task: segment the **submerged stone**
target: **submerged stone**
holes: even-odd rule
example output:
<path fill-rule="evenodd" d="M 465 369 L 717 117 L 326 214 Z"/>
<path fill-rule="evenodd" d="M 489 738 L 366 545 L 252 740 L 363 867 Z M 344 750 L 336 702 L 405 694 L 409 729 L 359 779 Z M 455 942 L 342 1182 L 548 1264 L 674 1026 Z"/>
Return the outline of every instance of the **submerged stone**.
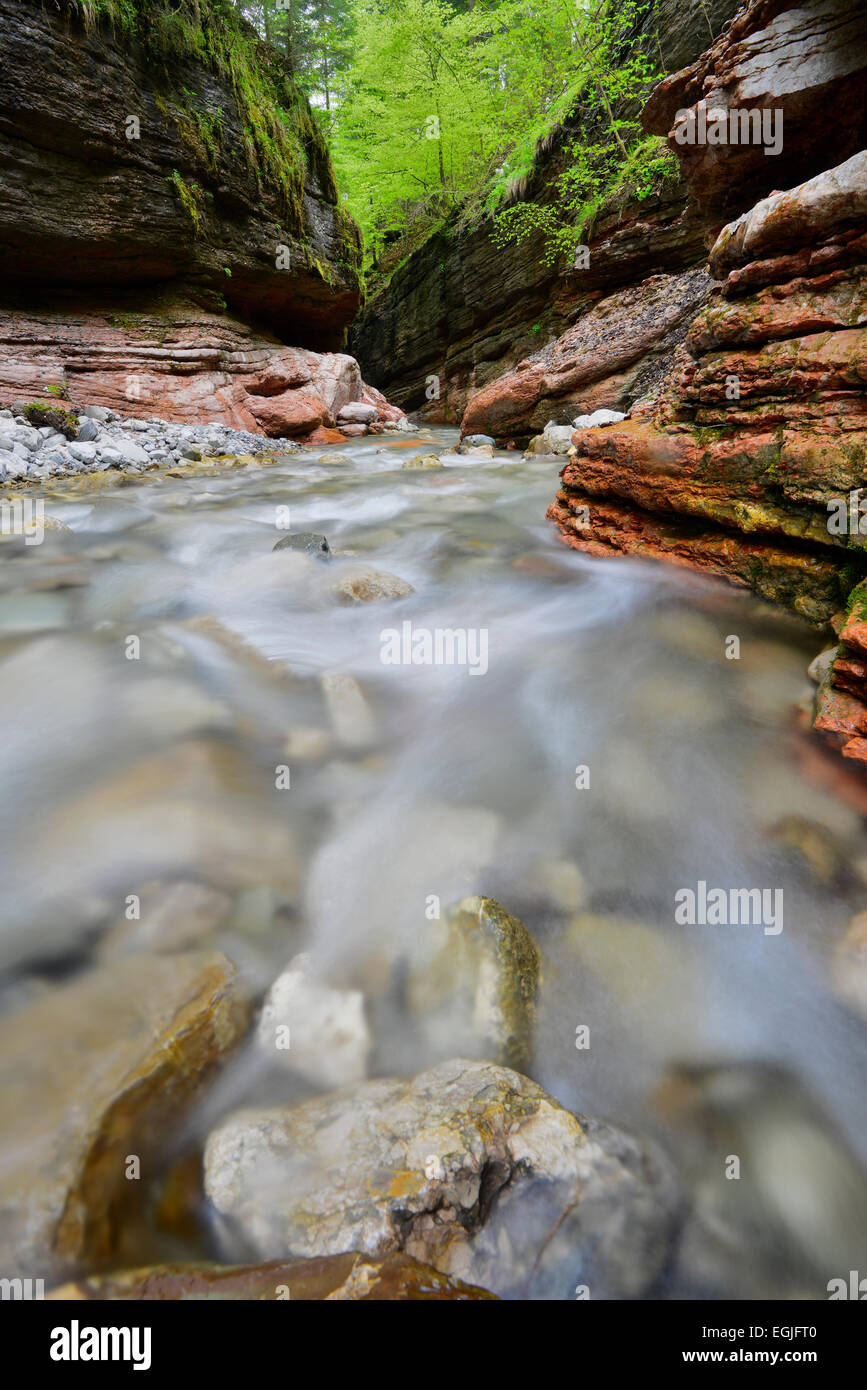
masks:
<path fill-rule="evenodd" d="M 288 550 L 299 551 L 319 559 L 327 560 L 331 558 L 331 551 L 329 543 L 325 536 L 317 533 L 298 532 L 289 534 L 281 538 L 273 547 L 273 551 Z"/>
<path fill-rule="evenodd" d="M 470 1055 L 482 1055 L 517 1069 L 527 1069 L 531 1060 L 540 954 L 526 926 L 493 899 L 470 896 L 448 911 L 442 921 L 430 921 L 426 948 L 410 972 L 409 1003 L 429 1045 L 436 1054 L 457 1050 Z"/>
<path fill-rule="evenodd" d="M 400 1250 L 440 1270 L 508 1297 L 573 1299 L 580 1283 L 595 1297 L 636 1297 L 648 1288 L 667 1260 L 678 1210 L 677 1188 L 670 1166 L 654 1146 L 601 1123 L 572 1115 L 528 1078 L 490 1063 L 453 1059 L 411 1080 L 380 1079 L 296 1106 L 243 1110 L 225 1119 L 210 1135 L 205 1149 L 205 1187 L 230 1241 L 239 1236 L 262 1259 L 335 1255 L 352 1248 L 380 1256 Z"/>

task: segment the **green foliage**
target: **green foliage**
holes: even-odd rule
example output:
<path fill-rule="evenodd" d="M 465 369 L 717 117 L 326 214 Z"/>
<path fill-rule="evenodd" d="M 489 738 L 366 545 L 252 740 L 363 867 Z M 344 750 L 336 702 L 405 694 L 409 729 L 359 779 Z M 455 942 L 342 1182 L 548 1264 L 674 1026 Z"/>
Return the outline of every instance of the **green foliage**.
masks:
<path fill-rule="evenodd" d="M 603 204 L 620 191 L 644 198 L 676 167 L 659 142 L 646 140 L 633 116 L 659 71 L 635 39 L 652 0 L 517 0 L 478 0 L 471 6 L 458 0 L 354 0 L 350 64 L 342 85 L 343 98 L 330 117 L 334 157 L 353 214 L 362 227 L 373 264 L 380 273 L 394 241 L 415 237 L 419 219 L 431 228 L 448 225 L 459 208 L 458 226 L 484 215 L 494 215 L 499 246 L 541 231 L 547 261 L 569 252 Z M 535 171 L 540 142 L 563 126 L 566 164 L 552 200 L 520 202 Z"/>
<path fill-rule="evenodd" d="M 203 201 L 203 193 L 197 184 L 187 185 L 176 168 L 167 179 L 192 223 L 195 236 L 200 232 L 200 208 Z"/>
<path fill-rule="evenodd" d="M 626 145 L 626 155 L 612 137 L 590 145 L 572 142 L 565 146 L 571 161 L 556 181 L 557 197 L 552 203 L 519 202 L 495 215 L 492 239 L 498 247 L 520 242 L 534 234 L 541 234 L 543 245 L 542 263 L 553 266 L 560 258 L 571 260 L 600 212 L 628 198 L 642 201 L 678 176 L 678 163 L 668 150 L 665 141 L 654 137 L 640 138 L 631 122 L 617 121 L 616 126 Z"/>

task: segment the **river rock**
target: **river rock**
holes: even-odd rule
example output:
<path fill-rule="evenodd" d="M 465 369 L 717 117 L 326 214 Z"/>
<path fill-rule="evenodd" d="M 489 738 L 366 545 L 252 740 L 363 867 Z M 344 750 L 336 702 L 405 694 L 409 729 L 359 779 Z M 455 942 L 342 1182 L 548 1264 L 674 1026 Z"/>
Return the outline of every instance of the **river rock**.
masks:
<path fill-rule="evenodd" d="M 290 534 L 282 538 L 271 548 L 275 551 L 282 550 L 294 550 L 313 556 L 318 559 L 327 560 L 331 558 L 331 550 L 327 539 L 323 534 L 299 532 Z"/>
<path fill-rule="evenodd" d="M 374 405 L 358 401 L 354 401 L 346 404 L 338 411 L 337 418 L 338 427 L 344 424 L 360 424 L 365 425 L 373 423 L 377 419 L 378 413 Z"/>
<path fill-rule="evenodd" d="M 338 672 L 327 672 L 322 674 L 321 683 L 327 709 L 338 741 L 346 747 L 358 749 L 368 747 L 376 738 L 376 724 L 374 716 L 360 685 L 351 675 Z"/>
<path fill-rule="evenodd" d="M 427 454 L 429 455 L 418 454 L 403 463 L 402 469 L 407 470 L 438 468 L 443 466 L 440 457 L 435 454 Z"/>
<path fill-rule="evenodd" d="M 446 1275 L 401 1253 L 378 1258 L 356 1252 L 342 1254 L 303 1261 L 274 1261 L 259 1265 L 231 1266 L 216 1264 L 188 1264 L 156 1266 L 89 1278 L 61 1286 L 45 1296 L 50 1300 L 149 1300 L 185 1301 L 189 1300 L 400 1301 L 436 1300 L 441 1301 L 493 1300 L 495 1295 Z"/>
<path fill-rule="evenodd" d="M 401 1250 L 445 1272 L 507 1297 L 572 1299 L 581 1284 L 595 1297 L 635 1297 L 646 1291 L 667 1259 L 678 1206 L 677 1188 L 669 1164 L 653 1146 L 599 1122 L 572 1115 L 529 1079 L 490 1062 L 447 1061 L 409 1081 L 379 1079 L 330 1097 L 314 1099 L 299 1106 L 240 1111 L 224 1120 L 210 1135 L 205 1150 L 205 1189 L 222 1221 L 226 1242 L 240 1237 L 263 1259 L 337 1254 L 350 1248 L 381 1256 Z"/>
<path fill-rule="evenodd" d="M 202 946 L 228 919 L 232 906 L 232 897 L 205 884 L 192 881 L 179 881 L 175 883 L 148 885 L 137 891 L 140 916 L 136 919 L 123 918 L 112 927 L 100 943 L 99 954 L 104 960 L 144 952 L 179 952 Z"/>
<path fill-rule="evenodd" d="M 601 409 L 595 411 L 588 415 L 579 415 L 573 420 L 573 425 L 576 429 L 583 428 L 593 428 L 606 425 L 619 423 L 627 417 L 624 413 L 617 410 Z"/>
<path fill-rule="evenodd" d="M 320 455 L 316 460 L 317 465 L 326 466 L 344 465 L 351 461 L 348 455 L 334 451 Z"/>
<path fill-rule="evenodd" d="M 437 1056 L 458 1051 L 466 1055 L 481 1055 L 516 1069 L 526 1070 L 530 1064 L 539 976 L 539 952 L 526 926 L 493 899 L 476 896 L 465 899 L 439 919 L 427 923 L 423 952 L 413 966 L 409 981 L 409 1004 L 424 1033 L 428 1047 Z"/>
<path fill-rule="evenodd" d="M 154 1152 L 173 1138 L 181 1115 L 244 1032 L 249 1011 L 230 963 L 218 953 L 198 952 L 170 957 L 142 956 L 109 964 L 55 990 L 0 1023 L 0 1114 L 0 1239 L 3 1273 L 55 1279 L 112 1256 L 124 1198 L 134 1197 L 138 1184 L 127 1180 L 125 1169 L 128 1155 L 139 1155 L 145 1178 Z"/>
<path fill-rule="evenodd" d="M 844 935 L 834 948 L 831 969 L 832 980 L 838 995 L 867 1020 L 867 912 L 861 911 L 852 918 Z"/>
<path fill-rule="evenodd" d="M 258 1029 L 258 1044 L 262 1054 L 322 1089 L 332 1089 L 358 1082 L 365 1077 L 372 1039 L 366 1022 L 363 997 L 360 991 L 335 989 L 316 979 L 308 956 L 297 956 L 272 985 L 264 1002 Z"/>
<path fill-rule="evenodd" d="M 351 604 L 392 600 L 404 597 L 414 592 L 413 586 L 398 576 L 388 572 L 364 565 L 358 565 L 344 571 L 332 587 L 332 591 L 344 604 Z"/>

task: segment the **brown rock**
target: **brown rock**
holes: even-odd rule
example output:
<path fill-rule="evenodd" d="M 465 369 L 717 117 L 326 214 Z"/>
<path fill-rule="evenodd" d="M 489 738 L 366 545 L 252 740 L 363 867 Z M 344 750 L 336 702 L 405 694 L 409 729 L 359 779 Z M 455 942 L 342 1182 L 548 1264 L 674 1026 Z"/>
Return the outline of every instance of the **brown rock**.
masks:
<path fill-rule="evenodd" d="M 266 434 L 272 437 L 307 435 L 322 423 L 327 410 L 320 398 L 306 391 L 293 389 L 272 397 L 252 398 L 249 403 L 251 413 Z"/>
<path fill-rule="evenodd" d="M 236 1300 L 349 1301 L 494 1300 L 496 1295 L 435 1270 L 400 1252 L 378 1257 L 355 1252 L 305 1260 L 276 1260 L 265 1264 L 245 1266 L 224 1266 L 213 1264 L 168 1265 L 91 1278 L 57 1288 L 46 1296 L 54 1300 Z"/>
<path fill-rule="evenodd" d="M 135 1200 L 139 1185 L 125 1177 L 129 1155 L 139 1156 L 144 1174 L 157 1151 L 173 1137 L 178 1119 L 244 1032 L 249 1012 L 230 963 L 220 954 L 203 952 L 169 957 L 142 956 L 112 963 L 50 993 L 0 1022 L 0 1133 L 0 1234 L 4 1271 L 49 1280 L 111 1257 L 124 1204 Z"/>
<path fill-rule="evenodd" d="M 646 131 L 669 136 L 669 143 L 681 161 L 683 175 L 708 216 L 722 221 L 778 188 L 788 188 L 848 158 L 867 144 L 867 120 L 861 95 L 867 70 L 867 14 L 860 0 L 749 0 L 711 46 L 691 65 L 663 79 L 652 91 L 641 117 Z M 768 156 L 760 143 L 682 145 L 674 138 L 675 116 L 681 109 L 695 111 L 700 98 L 708 109 L 782 111 L 783 143 L 780 153 Z"/>

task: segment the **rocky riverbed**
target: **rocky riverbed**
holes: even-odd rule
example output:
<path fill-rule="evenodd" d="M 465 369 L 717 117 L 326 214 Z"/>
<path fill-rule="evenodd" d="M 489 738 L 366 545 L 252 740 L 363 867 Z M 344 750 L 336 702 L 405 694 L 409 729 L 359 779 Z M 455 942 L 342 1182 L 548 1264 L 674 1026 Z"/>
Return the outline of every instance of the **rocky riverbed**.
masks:
<path fill-rule="evenodd" d="M 826 1297 L 826 1284 L 863 1249 L 865 1131 L 857 1099 L 865 1060 L 862 898 L 867 874 L 862 808 L 839 797 L 838 769 L 797 732 L 814 635 L 806 625 L 696 575 L 637 563 L 612 566 L 564 549 L 541 518 L 561 458 L 459 441 L 456 430 L 399 430 L 315 450 L 194 459 L 45 480 L 26 493 L 45 502 L 44 540 L 4 536 L 0 625 L 5 802 L 0 830 L 4 901 L 0 1035 L 0 1246 L 4 1271 L 83 1298 L 391 1298 Z M 678 895 L 703 885 L 783 894 L 774 921 L 721 925 L 678 914 Z M 93 422 L 110 439 L 166 436 L 111 419 Z M 808 1223 L 792 1183 L 816 1192 Z M 725 1180 L 731 1153 L 744 1162 L 740 1183 Z"/>

